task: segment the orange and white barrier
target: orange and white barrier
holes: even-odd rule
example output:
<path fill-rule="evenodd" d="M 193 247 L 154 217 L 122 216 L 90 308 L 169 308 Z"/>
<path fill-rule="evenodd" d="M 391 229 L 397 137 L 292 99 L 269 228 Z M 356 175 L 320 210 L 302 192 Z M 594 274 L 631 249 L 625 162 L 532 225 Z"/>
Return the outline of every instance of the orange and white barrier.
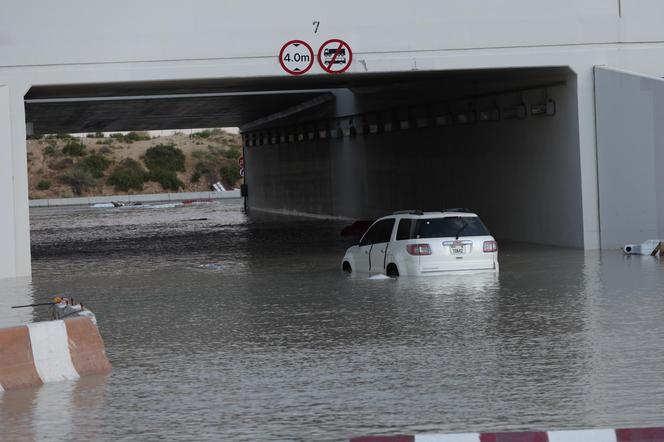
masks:
<path fill-rule="evenodd" d="M 664 428 L 660 427 L 652 428 L 602 429 L 578 430 L 542 431 L 510 432 L 460 433 L 456 434 L 431 434 L 357 437 L 351 438 L 351 442 L 660 442 L 664 441 Z"/>
<path fill-rule="evenodd" d="M 90 318 L 80 317 L 68 319 L 33 323 L 23 326 L 0 329 L 0 391 L 36 386 L 49 382 L 78 379 L 82 375 L 107 373 L 112 369 L 105 352 L 104 344 L 97 328 Z"/>

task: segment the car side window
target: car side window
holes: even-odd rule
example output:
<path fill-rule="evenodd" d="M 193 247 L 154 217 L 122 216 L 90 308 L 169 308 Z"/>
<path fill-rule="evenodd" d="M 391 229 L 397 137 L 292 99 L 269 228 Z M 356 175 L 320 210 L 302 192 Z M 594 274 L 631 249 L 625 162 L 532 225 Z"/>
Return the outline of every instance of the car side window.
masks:
<path fill-rule="evenodd" d="M 402 218 L 399 222 L 397 233 L 396 240 L 407 240 L 412 238 L 411 228 L 414 220 L 407 218 Z"/>
<path fill-rule="evenodd" d="M 395 222 L 394 218 L 387 219 L 383 220 L 378 224 L 381 224 L 380 228 L 377 233 L 377 237 L 375 239 L 374 243 L 385 243 L 390 242 Z"/>
<path fill-rule="evenodd" d="M 366 232 L 359 245 L 362 246 L 373 244 L 389 242 L 390 240 L 395 221 L 394 217 L 389 219 L 382 220 L 376 223 Z"/>

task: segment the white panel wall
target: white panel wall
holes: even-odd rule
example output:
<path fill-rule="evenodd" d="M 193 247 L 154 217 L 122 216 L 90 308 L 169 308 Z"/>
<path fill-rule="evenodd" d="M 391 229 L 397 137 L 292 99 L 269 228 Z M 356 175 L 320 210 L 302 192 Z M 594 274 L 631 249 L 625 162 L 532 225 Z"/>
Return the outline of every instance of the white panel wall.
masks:
<path fill-rule="evenodd" d="M 664 80 L 606 68 L 596 68 L 598 160 L 601 239 L 603 248 L 617 248 L 629 243 L 640 243 L 648 239 L 664 238 L 664 145 L 664 130 L 661 125 L 664 120 Z"/>
<path fill-rule="evenodd" d="M 664 3 L 660 0 L 621 0 L 621 37 L 620 41 L 629 42 L 647 42 L 660 41 L 664 40 L 664 28 L 662 25 L 664 22 Z"/>

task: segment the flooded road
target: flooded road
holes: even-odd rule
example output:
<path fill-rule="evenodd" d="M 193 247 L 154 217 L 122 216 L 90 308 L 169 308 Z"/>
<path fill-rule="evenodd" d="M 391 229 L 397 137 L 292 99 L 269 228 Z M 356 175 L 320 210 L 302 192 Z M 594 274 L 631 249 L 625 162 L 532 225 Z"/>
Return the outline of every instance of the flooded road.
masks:
<path fill-rule="evenodd" d="M 108 377 L 93 377 L 31 389 L 0 393 L 0 441 L 77 440 L 344 440 L 353 435 L 484 430 L 509 430 L 662 425 L 664 416 L 664 263 L 650 257 L 624 257 L 617 251 L 595 252 L 501 243 L 501 273 L 370 281 L 366 275 L 343 276 L 338 265 L 348 240 L 339 236 L 342 224 L 332 222 L 246 218 L 238 200 L 168 209 L 127 208 L 123 209 L 59 208 L 31 210 L 34 278 L 0 281 L 5 301 L 0 308 L 0 327 L 45 318 L 46 310 L 11 310 L 8 305 L 42 301 L 56 293 L 76 297 L 95 310 L 113 371 Z"/>

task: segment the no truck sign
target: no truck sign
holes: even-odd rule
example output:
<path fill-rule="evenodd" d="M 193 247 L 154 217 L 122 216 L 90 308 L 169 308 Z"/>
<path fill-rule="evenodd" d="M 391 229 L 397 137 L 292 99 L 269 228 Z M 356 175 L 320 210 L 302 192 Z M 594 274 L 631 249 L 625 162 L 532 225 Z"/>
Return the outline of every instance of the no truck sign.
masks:
<path fill-rule="evenodd" d="M 300 75 L 310 70 L 314 62 L 314 54 L 313 50 L 309 44 L 301 40 L 291 40 L 283 45 L 279 53 L 279 61 L 282 68 L 288 73 L 292 75 Z"/>
<path fill-rule="evenodd" d="M 349 45 L 345 41 L 338 39 L 330 39 L 321 45 L 317 55 L 318 61 L 321 67 L 327 72 L 331 74 L 337 74 L 345 72 L 350 67 L 352 60 L 352 51 Z"/>

